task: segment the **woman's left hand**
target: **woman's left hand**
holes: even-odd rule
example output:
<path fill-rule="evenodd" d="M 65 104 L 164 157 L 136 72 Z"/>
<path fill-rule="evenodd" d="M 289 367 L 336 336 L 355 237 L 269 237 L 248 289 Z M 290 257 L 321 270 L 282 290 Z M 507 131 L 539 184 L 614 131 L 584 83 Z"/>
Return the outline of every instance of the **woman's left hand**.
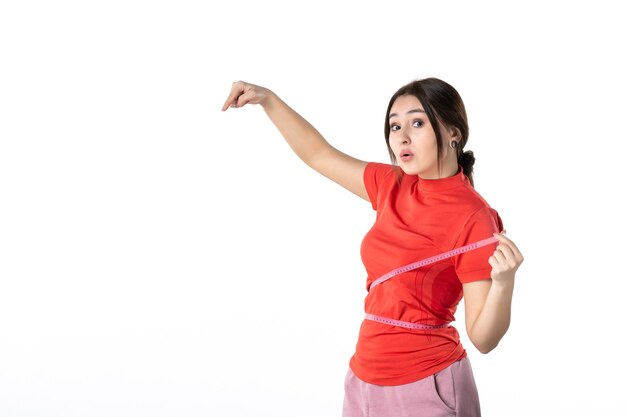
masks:
<path fill-rule="evenodd" d="M 491 277 L 493 281 L 502 284 L 513 284 L 516 270 L 519 268 L 524 259 L 521 253 L 513 241 L 512 241 L 502 233 L 498 233 L 493 235 L 500 241 L 493 254 L 488 260 L 489 263 L 492 267 Z"/>

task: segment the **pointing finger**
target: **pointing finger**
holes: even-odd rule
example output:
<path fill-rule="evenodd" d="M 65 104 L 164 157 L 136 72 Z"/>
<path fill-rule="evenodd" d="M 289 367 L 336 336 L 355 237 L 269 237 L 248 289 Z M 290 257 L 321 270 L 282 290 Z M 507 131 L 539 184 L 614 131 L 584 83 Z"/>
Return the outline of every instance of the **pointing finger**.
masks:
<path fill-rule="evenodd" d="M 244 89 L 243 85 L 239 82 L 234 82 L 230 93 L 222 108 L 222 112 L 226 110 L 231 106 L 235 107 L 236 105 L 236 99 L 240 96 Z M 232 105 L 235 104 L 234 106 Z"/>

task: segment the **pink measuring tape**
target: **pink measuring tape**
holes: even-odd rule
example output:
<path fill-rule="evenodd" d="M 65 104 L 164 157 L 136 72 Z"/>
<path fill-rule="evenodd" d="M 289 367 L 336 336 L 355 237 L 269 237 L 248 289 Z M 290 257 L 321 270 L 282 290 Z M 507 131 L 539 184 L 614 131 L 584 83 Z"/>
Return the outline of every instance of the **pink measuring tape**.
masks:
<path fill-rule="evenodd" d="M 456 249 L 415 262 L 393 270 L 372 282 L 369 288 L 369 293 L 376 286 L 396 275 L 455 256 L 499 241 L 496 237 L 491 237 Z M 413 329 L 432 329 L 449 327 L 450 323 L 435 326 L 408 322 L 393 319 L 375 315 L 365 312 L 366 319 L 386 324 Z"/>

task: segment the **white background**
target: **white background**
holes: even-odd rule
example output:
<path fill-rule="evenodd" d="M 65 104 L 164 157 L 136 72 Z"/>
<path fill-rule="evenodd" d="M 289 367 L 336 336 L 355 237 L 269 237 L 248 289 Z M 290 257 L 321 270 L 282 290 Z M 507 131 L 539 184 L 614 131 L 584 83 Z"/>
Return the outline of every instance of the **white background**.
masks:
<path fill-rule="evenodd" d="M 344 379 L 362 318 L 366 275 L 359 256 L 360 243 L 376 216 L 370 205 L 312 170 L 296 157 L 258 105 L 220 112 L 233 81 L 240 79 L 270 88 L 307 119 L 337 148 L 361 160 L 389 162 L 383 135 L 384 112 L 395 89 L 416 78 L 438 77 L 452 84 L 465 100 L 471 132 L 466 149 L 475 151 L 475 187 L 501 215 L 508 233 L 526 257 L 516 277 L 511 327 L 498 348 L 484 356 L 467 339 L 461 302 L 455 322 L 472 362 L 484 416 L 623 415 L 624 329 L 623 213 L 624 107 L 623 19 L 613 2 L 316 2 L 167 2 L 163 1 L 51 2 L 5 1 L 0 8 L 0 417 L 41 416 L 341 416 Z"/>

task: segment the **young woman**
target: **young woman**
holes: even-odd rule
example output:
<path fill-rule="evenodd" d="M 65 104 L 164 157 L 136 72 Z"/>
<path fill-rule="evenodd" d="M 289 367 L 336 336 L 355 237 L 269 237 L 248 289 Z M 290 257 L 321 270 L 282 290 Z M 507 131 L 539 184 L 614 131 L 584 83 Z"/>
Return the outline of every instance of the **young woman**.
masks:
<path fill-rule="evenodd" d="M 423 417 L 446 416 L 471 417 L 480 416 L 479 398 L 470 362 L 456 329 L 451 326 L 458 303 L 464 297 L 467 335 L 476 348 L 484 355 L 495 348 L 508 329 L 515 273 L 524 259 L 516 245 L 501 233 L 503 225 L 498 213 L 474 190 L 472 169 L 475 160 L 472 151 L 464 151 L 469 132 L 465 107 L 459 94 L 451 85 L 435 77 L 414 81 L 402 87 L 391 97 L 385 118 L 385 137 L 392 164 L 358 160 L 332 147 L 315 128 L 268 89 L 240 81 L 234 83 L 222 110 L 241 107 L 247 104 L 260 104 L 295 153 L 311 168 L 369 202 L 376 211 L 376 221 L 362 241 L 361 254 L 368 276 L 366 284 L 365 318 L 361 326 L 355 353 L 350 360 L 344 386 L 343 417 Z"/>

